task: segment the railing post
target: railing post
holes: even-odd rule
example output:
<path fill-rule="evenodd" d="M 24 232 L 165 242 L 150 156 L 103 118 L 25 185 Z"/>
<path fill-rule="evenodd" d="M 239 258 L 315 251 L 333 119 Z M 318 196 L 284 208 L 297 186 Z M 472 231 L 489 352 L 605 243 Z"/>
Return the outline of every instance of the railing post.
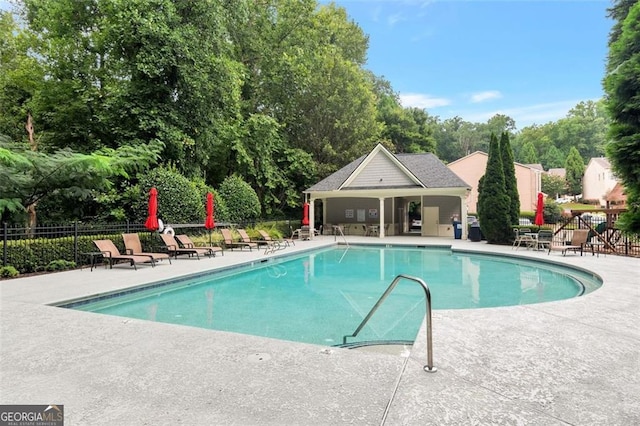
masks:
<path fill-rule="evenodd" d="M 78 262 L 78 221 L 74 221 L 74 261 L 77 266 Z"/>
<path fill-rule="evenodd" d="M 3 265 L 1 266 L 7 266 L 7 259 L 8 231 L 7 222 L 4 222 L 3 225 Z"/>

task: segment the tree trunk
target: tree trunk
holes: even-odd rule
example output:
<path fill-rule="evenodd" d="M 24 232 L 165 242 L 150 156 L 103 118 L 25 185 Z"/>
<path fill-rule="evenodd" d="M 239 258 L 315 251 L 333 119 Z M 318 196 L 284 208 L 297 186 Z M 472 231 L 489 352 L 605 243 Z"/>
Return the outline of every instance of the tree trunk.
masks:
<path fill-rule="evenodd" d="M 37 202 L 33 202 L 27 206 L 26 211 L 28 216 L 27 221 L 27 229 L 28 227 L 27 233 L 29 238 L 33 238 L 35 233 L 35 229 L 37 224 L 37 220 L 36 208 Z"/>
<path fill-rule="evenodd" d="M 35 228 L 37 224 L 37 220 L 36 209 L 37 202 L 35 202 L 30 204 L 26 207 L 26 211 L 28 216 L 27 222 L 28 234 L 31 239 L 35 232 Z M 28 134 L 29 142 L 32 151 L 37 151 L 37 144 L 34 137 L 34 130 L 32 117 L 30 113 L 28 113 L 27 120 L 25 127 Z"/>

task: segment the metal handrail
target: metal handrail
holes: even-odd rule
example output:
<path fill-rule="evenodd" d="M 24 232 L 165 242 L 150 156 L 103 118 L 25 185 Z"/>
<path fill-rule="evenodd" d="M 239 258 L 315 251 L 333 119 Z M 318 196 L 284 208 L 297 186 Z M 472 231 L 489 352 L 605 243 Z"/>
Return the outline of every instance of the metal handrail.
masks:
<path fill-rule="evenodd" d="M 334 225 L 333 227 L 334 235 L 334 241 L 338 240 L 337 239 L 337 235 L 336 232 L 337 230 L 342 237 L 348 248 L 349 246 L 349 244 L 342 230 L 342 228 L 343 227 Z"/>
<path fill-rule="evenodd" d="M 426 308 L 426 316 L 427 322 L 426 326 L 427 348 L 427 365 L 424 366 L 424 370 L 428 372 L 436 372 L 437 368 L 433 366 L 432 339 L 432 331 L 431 298 L 429 287 L 422 279 L 407 275 L 399 274 L 392 282 L 364 319 L 351 336 L 346 334 L 343 338 L 343 344 L 345 344 L 348 337 L 356 337 L 386 298 L 396 286 L 401 279 L 405 279 L 419 283 L 425 292 Z"/>

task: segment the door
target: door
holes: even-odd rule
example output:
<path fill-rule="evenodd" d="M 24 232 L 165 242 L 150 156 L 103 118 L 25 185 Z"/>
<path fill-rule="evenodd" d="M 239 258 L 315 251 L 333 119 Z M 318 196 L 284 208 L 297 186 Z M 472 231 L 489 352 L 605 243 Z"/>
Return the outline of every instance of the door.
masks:
<path fill-rule="evenodd" d="M 439 207 L 423 207 L 422 212 L 422 236 L 438 236 L 439 214 Z"/>

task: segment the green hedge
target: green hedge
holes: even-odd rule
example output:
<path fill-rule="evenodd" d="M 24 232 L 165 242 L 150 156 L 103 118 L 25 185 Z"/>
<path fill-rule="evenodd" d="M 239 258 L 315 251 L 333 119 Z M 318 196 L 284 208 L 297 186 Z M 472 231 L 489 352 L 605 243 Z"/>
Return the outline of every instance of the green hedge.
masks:
<path fill-rule="evenodd" d="M 11 240 L 7 241 L 7 264 L 15 268 L 21 273 L 39 272 L 54 268 L 57 270 L 63 269 L 60 261 L 75 262 L 74 253 L 74 237 L 61 237 L 51 239 L 41 238 L 33 239 Z M 79 253 L 92 252 L 98 251 L 92 241 L 98 238 L 95 236 L 81 236 L 77 238 L 78 244 L 78 264 L 85 263 L 88 261 Z M 101 235 L 99 239 L 111 239 L 124 254 L 124 244 L 122 239 L 122 235 L 119 233 L 110 235 Z M 148 243 L 149 237 L 145 238 L 141 234 L 141 240 Z"/>

